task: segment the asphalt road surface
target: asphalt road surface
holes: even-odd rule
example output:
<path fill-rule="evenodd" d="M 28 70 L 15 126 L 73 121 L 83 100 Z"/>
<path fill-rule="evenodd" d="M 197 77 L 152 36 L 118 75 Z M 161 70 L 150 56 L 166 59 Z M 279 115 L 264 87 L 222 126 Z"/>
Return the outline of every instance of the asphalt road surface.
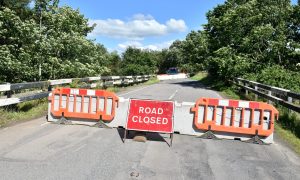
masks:
<path fill-rule="evenodd" d="M 191 136 L 175 135 L 172 148 L 168 146 L 169 139 L 167 135 L 147 134 L 148 141 L 144 143 L 127 140 L 124 144 L 122 140 L 123 129 L 105 129 L 76 125 L 59 125 L 47 123 L 45 117 L 0 130 L 0 179 L 100 179 L 160 179 L 164 180 L 171 179 L 231 179 L 276 179 L 293 180 L 300 179 L 300 158 L 289 149 L 275 139 L 275 143 L 271 145 L 263 145 L 249 144 L 238 141 L 228 140 L 209 140 L 201 139 Z M 178 80 L 174 81 L 167 81 L 152 85 L 133 89 L 119 94 L 120 96 L 137 98 L 185 101 L 193 102 L 201 96 L 220 97 L 216 92 L 211 91 L 191 80 Z"/>

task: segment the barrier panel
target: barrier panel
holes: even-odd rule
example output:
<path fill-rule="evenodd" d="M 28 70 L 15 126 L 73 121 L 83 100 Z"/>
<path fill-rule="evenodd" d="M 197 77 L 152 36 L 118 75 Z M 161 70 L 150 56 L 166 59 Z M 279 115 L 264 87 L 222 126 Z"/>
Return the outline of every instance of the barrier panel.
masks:
<path fill-rule="evenodd" d="M 230 100 L 226 100 L 210 98 L 199 98 L 194 107 L 191 108 L 191 111 L 194 112 L 194 124 L 196 128 L 200 130 L 224 132 L 243 134 L 250 135 L 257 135 L 266 137 L 271 135 L 274 130 L 274 119 L 278 119 L 279 112 L 271 105 L 266 103 L 258 102 L 246 101 Z"/>
<path fill-rule="evenodd" d="M 113 93 L 108 91 L 102 90 L 81 89 L 63 88 L 58 88 L 53 90 L 49 97 L 49 101 L 51 101 L 51 105 L 50 110 L 51 114 L 56 117 L 60 117 L 77 118 L 82 119 L 100 121 L 98 120 L 109 121 L 114 120 L 116 109 L 119 100 L 117 96 Z"/>

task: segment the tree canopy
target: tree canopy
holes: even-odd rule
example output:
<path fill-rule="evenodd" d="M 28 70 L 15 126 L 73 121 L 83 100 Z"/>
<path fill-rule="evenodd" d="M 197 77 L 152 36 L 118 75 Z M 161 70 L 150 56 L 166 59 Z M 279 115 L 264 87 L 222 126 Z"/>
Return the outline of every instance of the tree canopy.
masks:
<path fill-rule="evenodd" d="M 87 39 L 87 34 L 94 29 L 88 25 L 88 20 L 78 10 L 74 10 L 69 7 L 58 7 L 58 0 L 36 0 L 34 9 L 29 9 L 28 4 L 31 1 L 21 1 L 5 0 L 1 2 L 0 19 L 0 82 L 16 82 L 42 80 L 60 78 L 77 77 L 92 76 L 110 73 L 109 64 L 112 59 L 110 54 L 103 45 L 95 43 L 94 41 Z"/>
<path fill-rule="evenodd" d="M 228 0 L 224 3 L 207 12 L 207 24 L 203 25 L 203 30 L 190 32 L 183 41 L 175 41 L 168 51 L 174 54 L 172 59 L 176 61 L 172 64 L 177 64 L 183 71 L 187 70 L 192 74 L 202 70 L 207 70 L 212 76 L 223 81 L 229 80 L 235 77 L 243 77 L 254 80 L 273 85 L 277 85 L 284 88 L 289 88 L 296 91 L 300 91 L 300 5 L 292 5 L 290 0 Z M 167 57 L 163 62 L 170 62 Z"/>

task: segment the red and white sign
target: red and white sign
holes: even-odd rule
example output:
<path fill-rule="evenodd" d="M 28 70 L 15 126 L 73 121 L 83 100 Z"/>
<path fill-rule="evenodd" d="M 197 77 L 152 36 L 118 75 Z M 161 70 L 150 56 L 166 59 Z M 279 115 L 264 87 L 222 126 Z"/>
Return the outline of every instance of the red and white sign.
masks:
<path fill-rule="evenodd" d="M 126 129 L 131 130 L 145 131 L 156 132 L 169 133 L 173 133 L 173 118 L 174 106 L 174 102 L 168 101 L 145 100 L 133 99 L 131 99 L 128 113 Z"/>

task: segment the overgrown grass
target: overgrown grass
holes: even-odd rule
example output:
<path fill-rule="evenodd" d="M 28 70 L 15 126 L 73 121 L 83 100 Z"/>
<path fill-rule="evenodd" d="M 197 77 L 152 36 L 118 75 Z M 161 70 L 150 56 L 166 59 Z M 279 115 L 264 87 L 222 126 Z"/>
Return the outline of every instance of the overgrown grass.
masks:
<path fill-rule="evenodd" d="M 0 109 L 0 127 L 4 127 L 18 122 L 23 121 L 29 120 L 41 117 L 45 115 L 46 115 L 48 106 L 47 99 L 42 99 L 40 100 L 35 100 L 18 104 L 3 108 Z"/>
<path fill-rule="evenodd" d="M 191 77 L 191 79 L 198 81 L 202 81 L 204 79 L 208 76 L 208 73 L 206 72 L 198 72 L 198 73 Z"/>
<path fill-rule="evenodd" d="M 283 141 L 287 142 L 290 147 L 297 153 L 300 155 L 300 139 L 293 133 L 291 131 L 287 129 L 283 128 L 281 124 L 277 122 L 275 122 L 275 131 Z"/>
<path fill-rule="evenodd" d="M 151 77 L 149 80 L 142 84 L 147 85 L 151 85 L 159 82 L 159 79 L 156 77 Z"/>
<path fill-rule="evenodd" d="M 206 72 L 200 72 L 198 73 L 192 77 L 191 78 L 191 79 L 196 80 L 210 88 L 214 90 L 219 91 L 221 95 L 225 98 L 232 99 L 240 99 L 240 96 L 235 93 L 235 91 L 234 87 L 228 86 L 229 85 L 222 81 L 220 81 L 211 76 Z"/>
<path fill-rule="evenodd" d="M 289 144 L 292 149 L 299 154 L 300 154 L 300 115 L 297 113 L 292 112 L 286 108 L 282 107 L 283 106 L 278 106 L 277 109 L 279 110 L 280 114 L 279 121 L 275 121 L 275 133 L 279 135 L 280 138 L 288 144 Z M 197 80 L 201 83 L 209 87 L 214 90 L 219 91 L 224 98 L 233 99 L 255 100 L 254 99 L 255 95 L 251 93 L 247 96 L 242 92 L 236 86 L 227 84 L 212 77 L 208 74 L 203 72 L 201 72 L 192 77 L 192 79 Z M 258 101 L 265 101 L 264 99 L 258 98 Z"/>
<path fill-rule="evenodd" d="M 124 87 L 118 87 L 114 86 L 115 87 L 109 87 L 105 90 L 116 93 L 121 91 L 122 89 L 123 88 L 124 90 Z"/>
<path fill-rule="evenodd" d="M 284 129 L 287 129 L 291 132 L 296 136 L 299 138 L 300 138 L 300 114 L 295 112 L 293 112 L 289 110 L 288 109 L 283 107 L 279 107 L 278 109 L 279 109 L 281 114 L 280 115 L 279 122 L 280 126 Z"/>

